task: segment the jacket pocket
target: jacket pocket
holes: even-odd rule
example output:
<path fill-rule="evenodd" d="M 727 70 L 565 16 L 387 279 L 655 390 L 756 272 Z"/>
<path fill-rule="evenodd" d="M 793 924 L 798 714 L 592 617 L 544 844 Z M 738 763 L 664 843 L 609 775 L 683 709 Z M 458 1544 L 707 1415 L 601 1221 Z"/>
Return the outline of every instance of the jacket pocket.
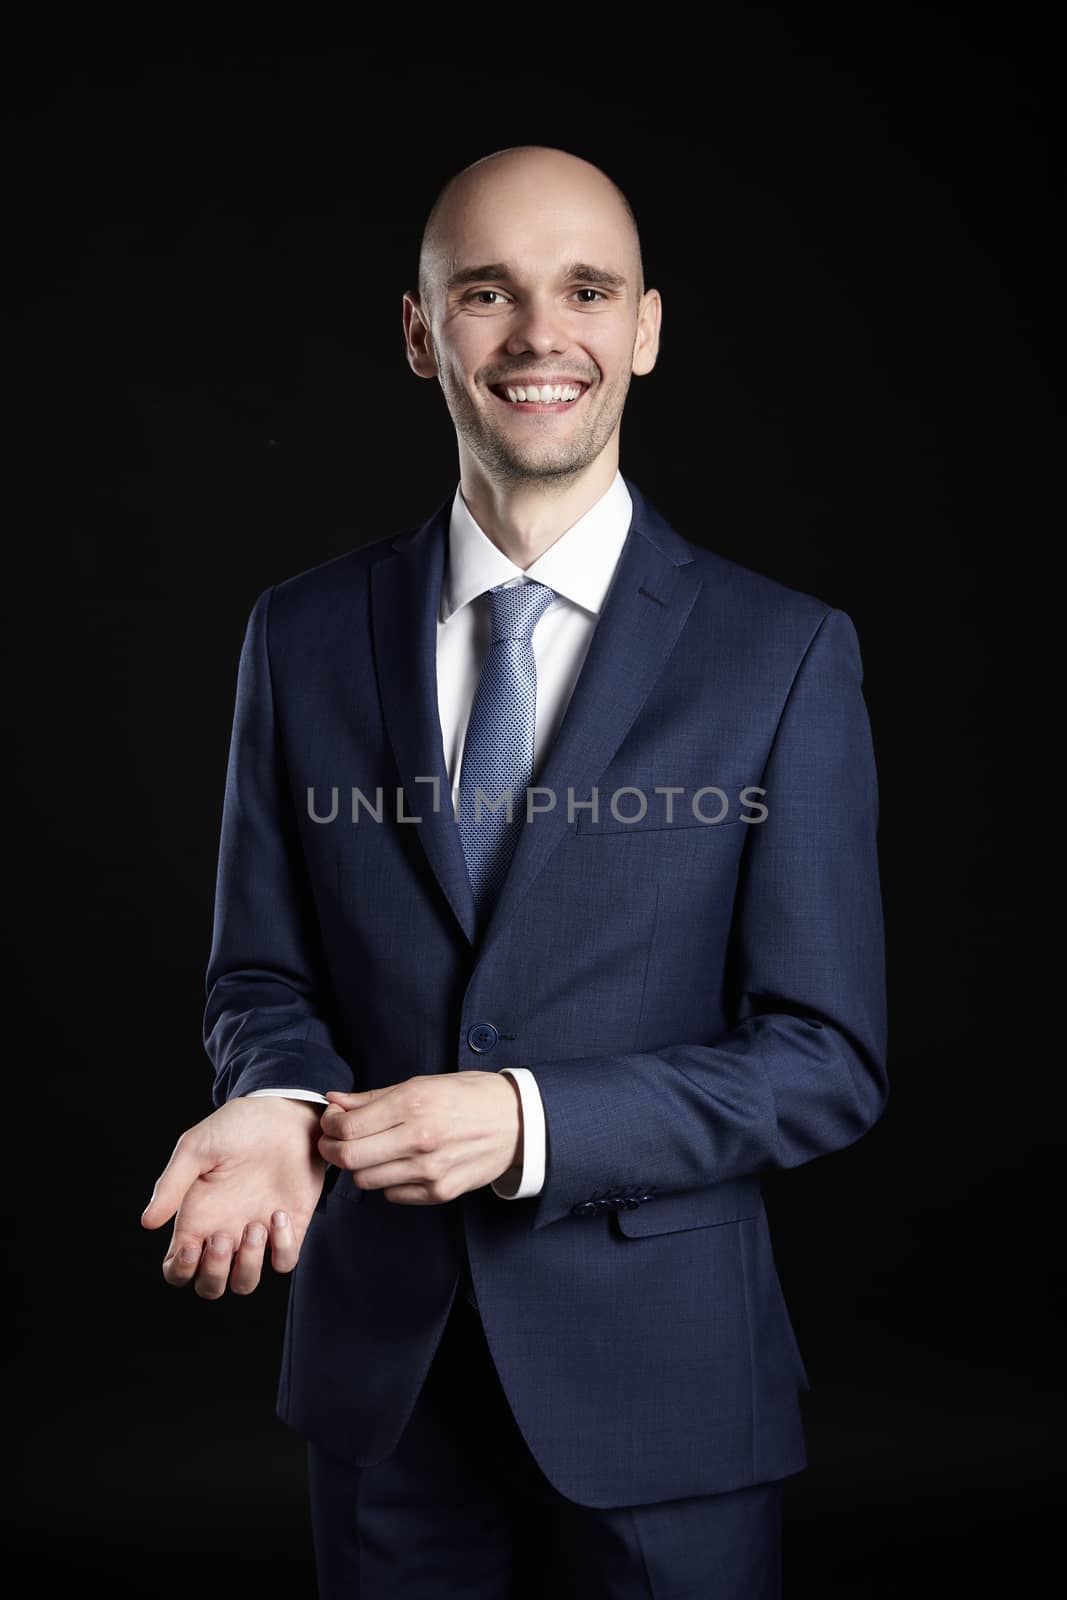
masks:
<path fill-rule="evenodd" d="M 670 797 L 657 791 L 654 781 L 636 781 L 630 786 L 598 786 L 598 816 L 595 823 L 588 808 L 576 809 L 575 819 L 578 838 L 603 834 L 643 834 L 649 832 L 679 832 L 699 828 L 709 835 L 760 826 L 766 811 L 765 802 L 766 790 L 745 778 L 716 785 L 694 785 Z M 668 798 L 672 798 L 671 820 L 667 820 Z M 645 805 L 644 814 L 637 815 L 642 799 Z M 616 816 L 611 808 L 613 799 L 620 816 Z"/>
<path fill-rule="evenodd" d="M 642 834 L 650 832 L 679 832 L 699 828 L 709 835 L 734 831 L 739 827 L 750 829 L 762 826 L 760 811 L 754 808 L 761 804 L 762 789 L 756 798 L 740 801 L 737 786 L 713 795 L 705 795 L 699 802 L 703 815 L 694 814 L 691 796 L 675 796 L 671 821 L 667 822 L 664 797 L 653 794 L 646 795 L 646 809 L 642 815 L 636 816 L 636 801 L 632 794 L 619 799 L 620 818 L 611 811 L 610 794 L 600 796 L 598 820 L 594 822 L 588 810 L 577 810 L 574 828 L 579 838 L 604 834 Z"/>
<path fill-rule="evenodd" d="M 592 837 L 605 834 L 645 834 L 651 832 L 672 833 L 701 827 L 708 835 L 735 832 L 740 827 L 750 829 L 761 825 L 754 820 L 746 822 L 743 817 L 727 817 L 720 821 L 703 820 L 695 817 L 689 812 L 676 811 L 673 822 L 669 823 L 650 809 L 640 820 L 621 821 L 611 815 L 610 811 L 603 812 L 598 823 L 579 815 L 575 831 L 578 837 Z"/>
<path fill-rule="evenodd" d="M 750 1176 L 695 1190 L 658 1194 L 636 1207 L 613 1213 L 619 1231 L 628 1237 L 642 1237 L 745 1220 L 759 1214 L 762 1203 L 759 1176 Z"/>

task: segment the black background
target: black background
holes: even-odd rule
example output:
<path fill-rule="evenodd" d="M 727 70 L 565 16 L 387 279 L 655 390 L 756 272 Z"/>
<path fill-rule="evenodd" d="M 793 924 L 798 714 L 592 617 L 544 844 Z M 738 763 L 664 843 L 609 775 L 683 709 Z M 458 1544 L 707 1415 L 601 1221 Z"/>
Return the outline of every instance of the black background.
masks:
<path fill-rule="evenodd" d="M 272 1416 L 288 1281 L 270 1272 L 254 1297 L 208 1303 L 164 1285 L 159 1268 L 171 1227 L 147 1234 L 138 1217 L 180 1131 L 212 1110 L 200 1022 L 237 655 L 251 603 L 265 586 L 428 515 L 457 482 L 455 440 L 438 386 L 416 381 L 404 359 L 400 294 L 413 285 L 421 223 L 442 181 L 476 157 L 521 141 L 559 145 L 600 164 L 629 194 L 642 228 L 647 280 L 665 299 L 661 357 L 653 375 L 634 381 L 622 429 L 622 468 L 683 535 L 847 610 L 859 632 L 882 791 L 881 849 L 889 952 L 891 1105 L 856 1146 L 765 1182 L 778 1260 L 814 1390 L 804 1397 L 812 1465 L 788 1491 L 787 1594 L 926 1594 L 985 1575 L 1022 1591 L 1052 1507 L 1056 1400 L 1044 1216 L 1055 1204 L 1051 977 L 1040 973 L 1046 829 L 1037 798 L 1053 735 L 1034 698 L 1041 544 L 1056 532 L 1038 488 L 1054 420 L 1044 305 L 1055 214 L 1041 30 L 1017 8 L 1008 33 L 965 10 L 880 8 L 815 17 L 744 6 L 711 13 L 700 38 L 684 15 L 466 11 L 359 30 L 346 9 L 38 12 L 8 39 L 8 205 L 14 264 L 11 465 L 6 681 L 16 710 L 10 880 L 26 879 L 8 1031 L 11 1360 L 6 1388 L 22 1487 L 7 1551 L 30 1553 L 42 1592 L 93 1575 L 119 1593 L 220 1593 L 244 1577 L 262 1594 L 313 1594 L 301 1441 Z"/>

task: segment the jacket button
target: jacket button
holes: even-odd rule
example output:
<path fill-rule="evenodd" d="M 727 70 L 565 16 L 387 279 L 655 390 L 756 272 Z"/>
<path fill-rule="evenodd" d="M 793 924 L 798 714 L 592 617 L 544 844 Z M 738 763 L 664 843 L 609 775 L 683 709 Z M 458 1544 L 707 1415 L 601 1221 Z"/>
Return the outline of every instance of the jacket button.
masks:
<path fill-rule="evenodd" d="M 477 1053 L 487 1053 L 495 1047 L 499 1037 L 498 1029 L 491 1023 L 487 1022 L 474 1024 L 467 1032 L 467 1041 L 470 1048 Z"/>
<path fill-rule="evenodd" d="M 595 1202 L 584 1202 L 572 1206 L 571 1211 L 571 1215 L 582 1217 L 597 1214 L 598 1208 Z"/>

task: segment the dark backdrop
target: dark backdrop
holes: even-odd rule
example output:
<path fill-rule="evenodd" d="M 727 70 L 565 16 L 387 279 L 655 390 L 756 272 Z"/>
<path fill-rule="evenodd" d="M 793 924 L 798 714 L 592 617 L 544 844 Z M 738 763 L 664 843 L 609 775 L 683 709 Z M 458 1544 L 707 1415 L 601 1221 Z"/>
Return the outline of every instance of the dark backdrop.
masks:
<path fill-rule="evenodd" d="M 514 142 L 556 143 L 601 164 L 629 193 L 642 227 L 648 280 L 664 294 L 662 353 L 653 376 L 634 381 L 622 431 L 622 468 L 685 536 L 847 610 L 858 628 L 880 775 L 890 994 L 890 1108 L 866 1139 L 766 1184 L 779 1265 L 814 1388 L 805 1399 L 812 1467 L 792 1483 L 786 1542 L 792 1595 L 932 1593 L 978 1575 L 1022 1578 L 1051 1509 L 1055 1399 L 1043 1217 L 1054 1201 L 1050 975 L 1040 977 L 1043 864 L 1037 793 L 1051 732 L 1034 705 L 1040 546 L 1051 517 L 1034 492 L 1053 417 L 1039 297 L 1054 217 L 1040 33 L 1018 12 L 1009 35 L 937 6 L 812 19 L 746 6 L 712 13 L 700 39 L 682 14 L 531 13 L 520 32 L 492 10 L 446 13 L 440 38 L 417 18 L 391 33 L 358 32 L 343 9 L 44 13 L 9 37 L 8 201 L 14 268 L 11 457 L 7 682 L 17 717 L 9 876 L 24 880 L 7 1033 L 11 1364 L 6 1389 L 23 1492 L 7 1548 L 32 1552 L 43 1593 L 90 1574 L 120 1593 L 222 1593 L 244 1576 L 262 1593 L 313 1594 L 301 1442 L 272 1416 L 288 1281 L 270 1272 L 254 1297 L 206 1303 L 164 1285 L 159 1268 L 171 1227 L 147 1235 L 138 1216 L 181 1130 L 210 1112 L 211 1071 L 199 1037 L 225 766 L 240 638 L 261 589 L 356 545 L 422 521 L 456 484 L 455 438 L 437 386 L 416 381 L 404 360 L 400 294 L 414 282 L 420 225 L 441 182 L 472 159 Z"/>

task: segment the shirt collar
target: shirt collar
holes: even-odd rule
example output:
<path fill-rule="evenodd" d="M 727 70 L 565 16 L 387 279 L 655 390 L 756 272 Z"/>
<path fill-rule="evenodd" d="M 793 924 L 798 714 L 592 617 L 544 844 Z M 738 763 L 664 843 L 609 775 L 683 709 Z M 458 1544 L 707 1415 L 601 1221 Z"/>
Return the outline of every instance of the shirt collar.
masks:
<path fill-rule="evenodd" d="M 490 540 L 473 517 L 457 485 L 450 516 L 448 558 L 442 583 L 439 616 L 441 622 L 490 588 L 520 577 L 545 583 L 559 595 L 598 615 L 631 525 L 633 510 L 632 499 L 619 470 L 603 496 L 526 570 L 517 566 Z"/>

